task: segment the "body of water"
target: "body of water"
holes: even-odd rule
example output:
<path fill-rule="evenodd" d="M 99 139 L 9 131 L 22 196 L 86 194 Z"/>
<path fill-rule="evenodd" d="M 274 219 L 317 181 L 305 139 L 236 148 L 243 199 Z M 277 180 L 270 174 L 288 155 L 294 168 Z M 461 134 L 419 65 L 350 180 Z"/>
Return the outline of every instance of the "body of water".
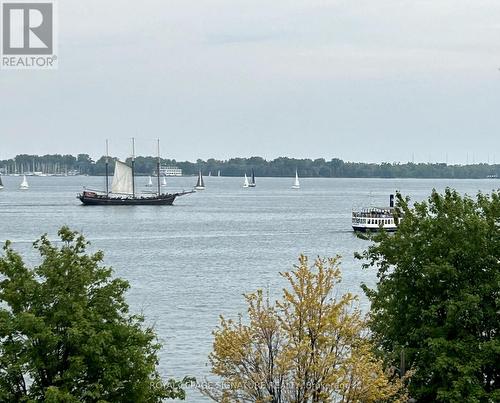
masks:
<path fill-rule="evenodd" d="M 105 251 L 105 264 L 113 266 L 116 275 L 125 278 L 132 285 L 127 297 L 132 311 L 144 313 L 148 324 L 153 324 L 164 347 L 160 355 L 160 371 L 165 378 L 189 375 L 202 380 L 209 372 L 207 356 L 211 349 L 212 331 L 217 324 L 219 315 L 234 316 L 239 312 L 245 313 L 243 294 L 260 288 L 269 290 L 272 296 L 278 296 L 284 284 L 278 273 L 291 269 L 301 252 L 312 257 L 341 255 L 343 278 L 340 290 L 361 294 L 360 283 L 375 284 L 375 272 L 361 269 L 361 263 L 353 258 L 353 253 L 367 247 L 368 243 L 355 237 L 351 229 L 350 216 L 352 207 L 388 205 L 389 195 L 397 189 L 417 201 L 427 198 L 433 188 L 443 190 L 447 185 L 471 196 L 479 190 L 487 193 L 499 187 L 498 180 L 350 179 L 301 178 L 301 190 L 292 190 L 293 178 L 257 178 L 257 188 L 242 189 L 243 178 L 205 177 L 206 190 L 177 199 L 174 206 L 82 206 L 75 197 L 84 185 L 93 188 L 103 188 L 104 179 L 100 177 L 29 177 L 30 189 L 26 191 L 18 190 L 22 177 L 2 177 L 6 189 L 0 191 L 0 241 L 12 240 L 15 248 L 24 254 L 33 265 L 37 260 L 30 244 L 43 233 L 48 233 L 51 239 L 56 239 L 57 231 L 63 224 L 82 232 L 92 243 L 92 248 Z M 168 192 L 192 188 L 197 180 L 193 177 L 168 178 Z M 193 390 L 188 390 L 187 402 L 204 402 L 208 400 Z M 147 182 L 147 177 L 136 178 L 136 183 L 143 187 Z M 367 300 L 361 295 L 360 305 L 367 310 Z"/>

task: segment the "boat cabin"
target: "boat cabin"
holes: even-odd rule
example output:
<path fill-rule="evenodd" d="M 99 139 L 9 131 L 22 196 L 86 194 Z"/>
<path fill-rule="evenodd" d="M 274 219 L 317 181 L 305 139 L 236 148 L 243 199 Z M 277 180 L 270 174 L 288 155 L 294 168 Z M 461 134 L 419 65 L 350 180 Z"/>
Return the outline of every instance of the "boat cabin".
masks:
<path fill-rule="evenodd" d="M 363 208 L 356 211 L 352 211 L 352 226 L 355 231 L 367 232 L 368 231 L 378 231 L 382 229 L 389 231 L 396 231 L 398 222 L 394 214 L 394 196 L 390 195 L 390 207 L 377 207 Z"/>

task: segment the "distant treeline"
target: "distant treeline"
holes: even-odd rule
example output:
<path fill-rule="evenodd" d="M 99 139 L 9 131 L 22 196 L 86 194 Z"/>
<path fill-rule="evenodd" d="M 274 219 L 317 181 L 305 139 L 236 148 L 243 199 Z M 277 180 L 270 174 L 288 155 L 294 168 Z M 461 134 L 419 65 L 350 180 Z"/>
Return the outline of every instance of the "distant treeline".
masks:
<path fill-rule="evenodd" d="M 296 168 L 301 177 L 391 178 L 455 178 L 459 179 L 474 178 L 483 178 L 494 176 L 500 177 L 500 165 L 481 164 L 461 165 L 448 165 L 444 163 L 380 163 L 346 162 L 337 158 L 327 161 L 322 158 L 313 160 L 309 159 L 298 159 L 282 157 L 267 161 L 259 156 L 249 158 L 233 158 L 225 161 L 212 159 L 182 162 L 170 159 L 161 159 L 162 166 L 175 166 L 182 169 L 184 175 L 196 175 L 200 169 L 205 176 L 210 173 L 216 176 L 219 170 L 222 176 L 242 176 L 254 169 L 256 176 L 265 177 L 294 177 Z M 12 159 L 0 161 L 0 171 L 5 174 L 31 172 L 35 171 L 51 174 L 62 174 L 70 172 L 91 175 L 105 175 L 105 156 L 95 161 L 87 154 L 78 154 L 77 156 L 56 154 L 42 156 L 21 154 Z M 138 156 L 135 160 L 135 171 L 137 175 L 153 175 L 156 171 L 156 157 L 149 157 Z M 114 158 L 110 158 L 110 175 L 113 171 Z M 126 162 L 131 163 L 129 158 Z"/>

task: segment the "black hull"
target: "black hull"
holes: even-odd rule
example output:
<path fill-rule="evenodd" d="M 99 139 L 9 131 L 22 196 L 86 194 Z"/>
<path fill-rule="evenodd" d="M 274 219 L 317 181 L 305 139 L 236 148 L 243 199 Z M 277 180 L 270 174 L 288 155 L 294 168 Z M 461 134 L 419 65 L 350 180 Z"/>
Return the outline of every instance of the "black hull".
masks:
<path fill-rule="evenodd" d="M 378 232 L 382 230 L 379 228 L 369 228 L 362 226 L 352 226 L 353 230 L 356 232 Z M 387 232 L 394 232 L 398 230 L 395 228 L 382 228 Z"/>
<path fill-rule="evenodd" d="M 164 194 L 158 196 L 131 198 L 113 198 L 105 196 L 89 196 L 84 194 L 80 194 L 76 197 L 85 205 L 116 206 L 145 206 L 168 205 L 172 205 L 175 199 L 178 197 L 193 192 L 182 192 L 184 193 Z"/>

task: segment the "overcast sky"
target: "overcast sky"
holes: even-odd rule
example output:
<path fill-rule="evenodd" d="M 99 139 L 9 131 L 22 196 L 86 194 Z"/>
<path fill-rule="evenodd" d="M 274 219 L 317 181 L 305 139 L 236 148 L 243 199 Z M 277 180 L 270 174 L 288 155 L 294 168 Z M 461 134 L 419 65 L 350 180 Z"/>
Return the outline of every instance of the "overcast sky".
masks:
<path fill-rule="evenodd" d="M 59 69 L 55 71 L 0 71 L 0 160 L 21 153 L 88 153 L 95 157 L 103 153 L 105 137 L 110 139 L 111 154 L 126 157 L 129 153 L 129 138 L 137 137 L 137 154 L 154 154 L 154 138 L 162 139 L 162 156 L 185 160 L 259 155 L 269 159 L 281 156 L 372 161 L 444 161 L 464 163 L 468 160 L 500 162 L 500 2 L 496 0 L 367 0 L 320 1 L 202 0 L 65 0 L 59 2 Z"/>

